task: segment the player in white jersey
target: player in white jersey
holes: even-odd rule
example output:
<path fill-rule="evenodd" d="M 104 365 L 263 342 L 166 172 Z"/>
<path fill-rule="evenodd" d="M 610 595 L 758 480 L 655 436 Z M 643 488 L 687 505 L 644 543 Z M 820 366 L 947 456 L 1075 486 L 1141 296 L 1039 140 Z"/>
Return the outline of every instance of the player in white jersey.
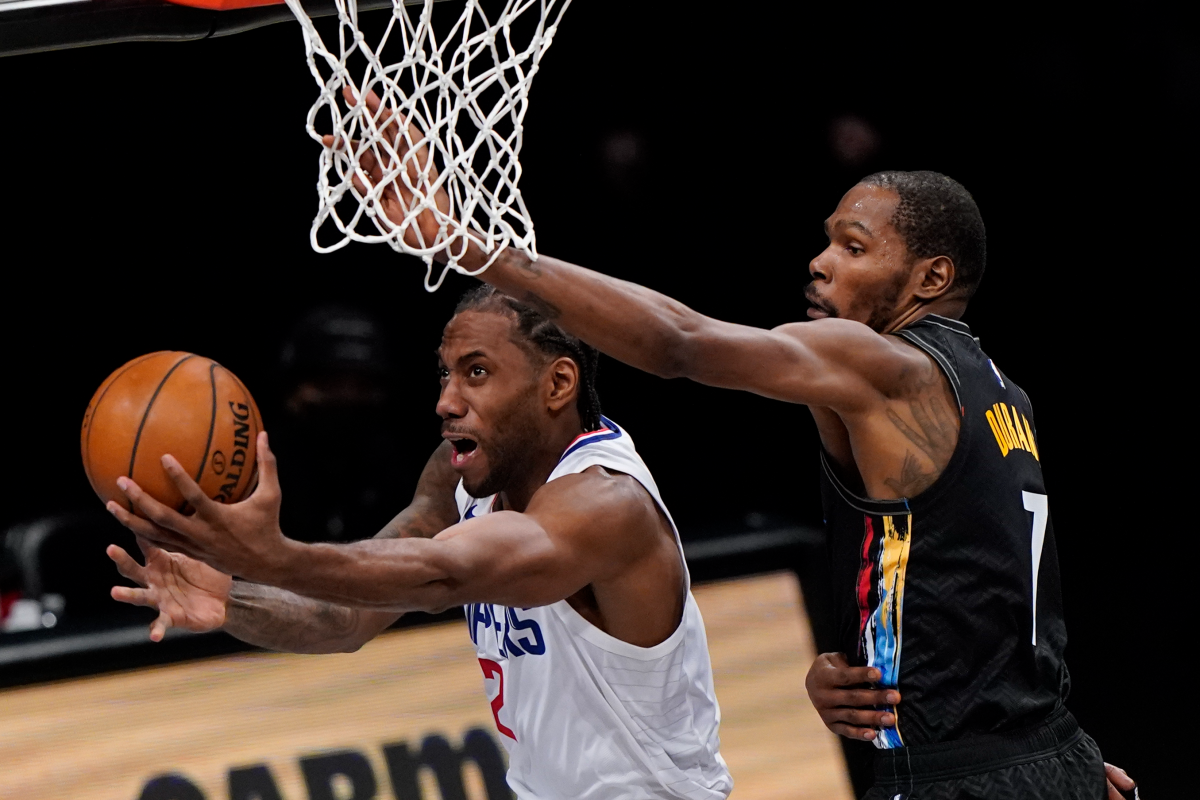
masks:
<path fill-rule="evenodd" d="M 442 389 L 437 407 L 446 441 L 428 462 L 412 503 L 373 539 L 346 545 L 304 544 L 285 539 L 279 527 L 280 486 L 265 434 L 259 440 L 260 486 L 249 500 L 228 507 L 206 497 L 170 456 L 163 466 L 197 512 L 186 517 L 156 502 L 125 478 L 121 487 L 145 520 L 112 503 L 108 509 L 137 534 L 148 563 L 143 567 L 115 545 L 108 550 L 120 570 L 141 588 L 114 587 L 114 598 L 159 609 L 150 637 L 160 639 L 170 625 L 204 631 L 219 627 L 252 644 L 297 652 L 355 651 L 407 611 L 464 606 L 501 740 L 509 751 L 509 784 L 521 800 L 711 800 L 728 796 L 733 784 L 719 750 L 719 719 L 703 623 L 693 598 L 678 536 L 651 476 L 625 431 L 600 415 L 594 385 L 596 354 L 535 311 L 488 286 L 466 296 L 444 331 L 439 353 Z"/>
<path fill-rule="evenodd" d="M 667 639 L 652 647 L 639 647 L 609 635 L 582 616 L 566 599 L 543 607 L 515 608 L 477 602 L 466 607 L 469 630 L 485 673 L 499 679 L 492 702 L 502 739 L 510 755 L 509 781 L 520 797 L 601 797 L 648 798 L 661 796 L 663 786 L 680 798 L 724 797 L 731 784 L 718 750 L 719 710 L 714 696 L 704 625 L 692 595 L 687 590 L 681 623 Z M 547 481 L 599 467 L 635 478 L 669 518 L 654 481 L 627 433 L 605 417 L 601 429 L 581 434 L 566 450 Z M 464 520 L 490 513 L 498 497 L 473 498 L 460 484 L 456 497 Z M 605 741 L 599 751 L 594 737 L 597 727 L 605 731 Z M 558 758 L 556 768 L 548 771 L 541 766 L 545 758 Z M 604 786 L 621 786 L 615 794 Z"/>

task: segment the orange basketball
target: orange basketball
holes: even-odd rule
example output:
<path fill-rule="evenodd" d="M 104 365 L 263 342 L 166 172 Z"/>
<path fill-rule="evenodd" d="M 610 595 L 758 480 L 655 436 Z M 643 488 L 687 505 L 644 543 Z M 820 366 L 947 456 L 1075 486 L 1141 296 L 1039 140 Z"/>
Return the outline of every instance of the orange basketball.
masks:
<path fill-rule="evenodd" d="M 185 352 L 161 351 L 135 358 L 112 373 L 96 391 L 85 413 L 81 433 L 82 462 L 92 487 L 105 504 L 111 499 L 132 508 L 115 483 L 120 476 L 130 477 L 148 494 L 170 507 L 183 512 L 187 504 L 160 464 L 163 454 L 172 454 L 209 497 L 224 503 L 234 503 L 249 495 L 257 481 L 256 441 L 262 420 L 253 398 L 238 378 L 215 361 Z"/>

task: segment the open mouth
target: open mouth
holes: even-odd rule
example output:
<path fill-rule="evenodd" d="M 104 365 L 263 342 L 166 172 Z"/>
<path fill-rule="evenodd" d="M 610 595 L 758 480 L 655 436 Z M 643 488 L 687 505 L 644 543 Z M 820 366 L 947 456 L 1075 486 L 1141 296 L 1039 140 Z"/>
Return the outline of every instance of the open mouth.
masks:
<path fill-rule="evenodd" d="M 478 444 L 475 440 L 468 438 L 451 439 L 453 451 L 452 458 L 452 464 L 455 466 L 461 466 L 467 463 L 477 450 Z"/>

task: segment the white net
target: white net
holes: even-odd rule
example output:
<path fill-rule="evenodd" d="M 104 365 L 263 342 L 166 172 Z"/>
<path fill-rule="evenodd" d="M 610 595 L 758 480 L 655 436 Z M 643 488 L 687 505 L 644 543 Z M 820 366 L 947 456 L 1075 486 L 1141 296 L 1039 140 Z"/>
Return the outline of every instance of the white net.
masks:
<path fill-rule="evenodd" d="M 494 257 L 505 247 L 514 246 L 536 259 L 534 229 L 520 191 L 522 133 L 531 82 L 570 0 L 448 0 L 435 9 L 435 0 L 396 0 L 378 43 L 371 47 L 361 29 L 356 0 L 337 0 L 337 39 L 328 46 L 298 0 L 285 0 L 303 27 L 309 66 L 321 93 L 307 116 L 307 130 L 318 142 L 331 133 L 335 144 L 323 144 L 319 167 L 319 208 L 309 235 L 314 250 L 331 253 L 352 241 L 388 244 L 398 251 L 421 257 L 426 262 L 426 289 L 438 289 L 450 269 L 476 275 L 492 262 L 470 272 L 458 263 L 470 240 Z M 346 102 L 344 89 L 361 99 L 372 91 L 379 99 L 379 113 L 373 113 L 364 102 Z M 435 280 L 435 259 L 445 262 Z M 397 117 L 408 124 L 388 124 Z"/>

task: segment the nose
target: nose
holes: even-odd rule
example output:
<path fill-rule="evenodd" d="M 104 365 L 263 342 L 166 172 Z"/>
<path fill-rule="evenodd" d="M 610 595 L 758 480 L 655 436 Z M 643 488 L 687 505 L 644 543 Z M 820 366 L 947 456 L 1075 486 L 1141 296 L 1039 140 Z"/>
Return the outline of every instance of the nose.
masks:
<path fill-rule="evenodd" d="M 444 420 L 457 419 L 467 416 L 467 405 L 459 389 L 456 377 L 452 374 L 442 387 L 436 409 L 436 413 Z"/>
<path fill-rule="evenodd" d="M 829 271 L 826 258 L 829 248 L 825 249 L 810 261 L 809 270 L 811 277 L 815 280 L 829 280 Z"/>

